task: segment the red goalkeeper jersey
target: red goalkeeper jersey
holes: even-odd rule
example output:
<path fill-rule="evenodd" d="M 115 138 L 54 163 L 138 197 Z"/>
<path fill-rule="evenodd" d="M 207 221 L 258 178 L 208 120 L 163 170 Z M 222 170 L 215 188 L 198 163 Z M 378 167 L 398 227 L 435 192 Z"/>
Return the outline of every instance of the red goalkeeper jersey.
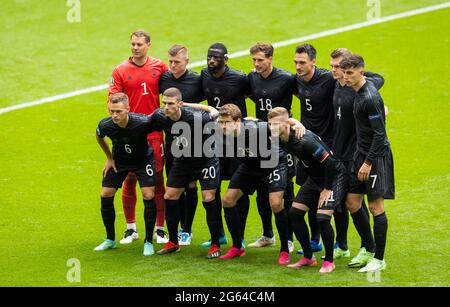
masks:
<path fill-rule="evenodd" d="M 132 56 L 129 59 L 116 67 L 113 72 L 109 88 L 108 102 L 111 95 L 120 92 L 125 93 L 129 98 L 130 112 L 139 113 L 148 115 L 160 107 L 158 82 L 161 75 L 168 69 L 162 60 L 148 57 L 144 65 L 140 66 L 136 65 L 132 60 Z M 162 132 L 154 132 L 149 135 L 148 139 L 162 138 Z"/>

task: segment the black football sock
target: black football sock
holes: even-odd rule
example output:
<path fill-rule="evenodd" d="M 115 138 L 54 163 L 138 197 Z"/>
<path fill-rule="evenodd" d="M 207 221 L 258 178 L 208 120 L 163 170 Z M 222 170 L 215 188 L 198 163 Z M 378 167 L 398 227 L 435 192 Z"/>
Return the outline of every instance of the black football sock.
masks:
<path fill-rule="evenodd" d="M 259 194 L 257 195 L 256 200 L 258 212 L 260 216 L 262 222 L 263 230 L 263 235 L 266 237 L 271 238 L 275 235 L 273 234 L 272 219 L 272 213 L 268 197 L 267 190 L 260 192 L 258 191 Z M 259 195 L 262 194 L 264 195 Z"/>
<path fill-rule="evenodd" d="M 114 200 L 114 196 L 112 197 L 101 197 L 101 212 L 102 218 L 106 231 L 107 239 L 114 241 L 115 241 L 115 226 L 114 228 L 115 217 Z"/>
<path fill-rule="evenodd" d="M 233 247 L 240 248 L 241 248 L 242 244 L 242 238 L 240 230 L 239 219 L 239 214 L 237 209 L 235 205 L 234 207 L 228 208 L 224 208 L 224 212 L 225 218 L 229 232 L 230 232 L 233 242 Z"/>
<path fill-rule="evenodd" d="M 305 219 L 306 212 L 298 209 L 292 206 L 289 212 L 289 216 L 291 221 L 294 233 L 295 234 L 303 249 L 304 255 L 306 258 L 311 259 L 313 255 L 310 243 L 309 231 Z"/>
<path fill-rule="evenodd" d="M 189 188 L 186 190 L 185 197 L 185 221 L 183 231 L 185 232 L 192 233 L 192 226 L 197 206 L 198 202 L 197 186 L 193 188 Z"/>
<path fill-rule="evenodd" d="M 185 202 L 185 193 L 181 193 L 180 197 L 178 200 L 179 209 L 180 221 L 180 227 L 183 231 L 187 231 L 185 230 L 186 226 L 186 218 L 187 210 Z"/>
<path fill-rule="evenodd" d="M 361 207 L 359 210 L 351 214 L 355 227 L 362 240 L 362 246 L 365 247 L 368 252 L 375 252 L 375 244 L 374 240 L 370 226 L 369 218 Z"/>
<path fill-rule="evenodd" d="M 364 197 L 363 198 L 362 203 L 362 207 L 363 211 L 366 215 L 368 220 L 370 221 L 370 213 Z M 361 242 L 361 247 L 364 247 L 362 240 Z"/>
<path fill-rule="evenodd" d="M 219 220 L 219 216 L 218 209 L 215 203 L 217 201 L 213 200 L 209 202 L 203 202 L 203 205 L 206 211 L 206 215 L 207 223 L 211 237 L 211 245 L 216 245 L 220 246 L 219 241 L 219 229 L 220 225 Z"/>
<path fill-rule="evenodd" d="M 245 194 L 241 196 L 237 202 L 237 207 L 239 215 L 239 220 L 242 239 L 243 240 L 244 240 L 246 223 L 248 215 L 250 202 L 249 197 L 247 194 Z"/>
<path fill-rule="evenodd" d="M 292 206 L 293 201 L 294 197 L 294 185 L 292 181 L 288 181 L 284 195 L 284 206 L 286 213 L 289 213 L 290 209 Z M 288 240 L 293 242 L 293 231 L 289 216 L 289 214 L 287 214 L 288 220 Z"/>
<path fill-rule="evenodd" d="M 275 216 L 275 223 L 277 228 L 281 246 L 280 248 L 280 252 L 285 252 L 289 253 L 288 244 L 288 218 L 285 210 L 284 208 L 279 212 L 274 214 Z"/>
<path fill-rule="evenodd" d="M 170 242 L 177 244 L 178 244 L 178 235 L 179 213 L 179 207 L 178 205 L 179 201 L 177 200 L 167 200 L 166 198 L 165 203 L 165 209 L 166 223 L 169 234 L 169 238 Z"/>
<path fill-rule="evenodd" d="M 222 205 L 220 193 L 220 189 L 218 189 L 217 188 L 215 197 L 216 201 L 216 205 L 219 215 L 219 233 L 220 237 L 226 236 L 225 235 L 222 217 Z"/>
<path fill-rule="evenodd" d="M 309 210 L 308 213 L 308 221 L 311 231 L 311 241 L 318 243 L 320 242 L 320 226 L 317 221 L 317 210 Z"/>
<path fill-rule="evenodd" d="M 318 213 L 317 216 L 317 220 L 320 226 L 323 243 L 325 250 L 325 261 L 333 262 L 334 239 L 334 233 L 333 229 L 331 225 L 331 216 L 324 214 Z"/>
<path fill-rule="evenodd" d="M 374 216 L 374 234 L 376 246 L 376 250 L 374 258 L 381 260 L 383 260 L 384 256 L 387 235 L 388 223 L 387 217 L 384 211 L 381 215 Z"/>
<path fill-rule="evenodd" d="M 333 213 L 336 229 L 336 240 L 338 243 L 340 249 L 345 250 L 343 251 L 348 250 L 347 235 L 348 232 L 349 218 L 348 210 L 344 204 L 341 208 L 341 213 L 337 210 L 335 210 L 334 215 Z"/>
<path fill-rule="evenodd" d="M 143 199 L 144 207 L 144 217 L 146 236 L 145 241 L 151 243 L 152 243 L 153 237 L 154 227 L 155 229 L 156 217 L 157 213 L 155 200 L 154 199 L 148 200 Z"/>

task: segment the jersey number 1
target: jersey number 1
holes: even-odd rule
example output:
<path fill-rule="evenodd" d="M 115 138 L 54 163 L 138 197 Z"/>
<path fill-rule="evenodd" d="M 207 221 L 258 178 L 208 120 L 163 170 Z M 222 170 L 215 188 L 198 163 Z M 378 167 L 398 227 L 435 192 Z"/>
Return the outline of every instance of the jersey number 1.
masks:
<path fill-rule="evenodd" d="M 142 85 L 140 86 L 143 86 L 144 93 L 143 91 L 142 95 L 148 95 L 149 93 L 147 91 L 146 87 L 146 83 L 144 82 L 140 84 Z"/>

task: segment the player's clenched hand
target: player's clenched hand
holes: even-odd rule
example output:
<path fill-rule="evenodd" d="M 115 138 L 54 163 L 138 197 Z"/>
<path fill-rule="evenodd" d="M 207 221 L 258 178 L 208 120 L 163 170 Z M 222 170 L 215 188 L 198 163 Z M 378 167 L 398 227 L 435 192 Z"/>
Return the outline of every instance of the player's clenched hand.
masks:
<path fill-rule="evenodd" d="M 103 177 L 105 177 L 107 173 L 111 168 L 117 173 L 117 169 L 115 165 L 115 161 L 112 159 L 107 159 L 106 164 L 105 162 L 105 166 L 103 170 Z"/>
<path fill-rule="evenodd" d="M 326 205 L 328 201 L 329 200 L 333 190 L 323 189 L 320 194 L 318 206 L 318 208 L 321 208 L 324 204 Z"/>
<path fill-rule="evenodd" d="M 359 170 L 358 175 L 358 179 L 361 181 L 367 181 L 369 179 L 369 175 L 371 170 L 371 165 L 369 165 L 365 163 L 364 162 Z"/>

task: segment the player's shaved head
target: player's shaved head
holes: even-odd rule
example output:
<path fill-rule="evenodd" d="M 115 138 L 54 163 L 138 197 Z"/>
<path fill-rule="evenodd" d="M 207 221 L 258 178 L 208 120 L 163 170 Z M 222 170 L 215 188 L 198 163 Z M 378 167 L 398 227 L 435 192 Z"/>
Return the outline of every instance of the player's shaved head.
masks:
<path fill-rule="evenodd" d="M 310 60 L 312 60 L 316 59 L 316 49 L 310 44 L 303 44 L 298 46 L 297 45 L 295 53 L 299 54 L 306 53 L 308 56 Z"/>
<path fill-rule="evenodd" d="M 364 65 L 364 60 L 361 55 L 354 54 L 344 58 L 340 63 L 340 68 L 346 70 L 346 69 L 359 68 L 364 68 L 365 64 Z"/>
<path fill-rule="evenodd" d="M 226 63 L 227 63 L 228 59 L 227 52 L 228 52 L 226 47 L 221 43 L 215 43 L 209 47 L 207 57 L 207 62 L 208 70 L 209 70 L 211 74 L 215 75 L 217 77 L 224 73 Z"/>
<path fill-rule="evenodd" d="M 129 103 L 128 96 L 124 93 L 114 93 L 116 94 L 111 95 L 110 99 L 110 103 L 113 104 L 121 103 L 126 107 L 128 107 Z"/>
<path fill-rule="evenodd" d="M 185 46 L 177 44 L 173 45 L 168 51 L 169 56 L 170 56 L 174 57 L 178 55 L 182 55 L 183 57 L 187 59 L 188 57 L 188 50 Z"/>
<path fill-rule="evenodd" d="M 227 55 L 228 53 L 227 49 L 224 44 L 220 43 L 216 43 L 212 45 L 209 48 L 209 50 L 214 49 L 212 50 L 217 50 L 221 51 L 224 55 Z"/>
<path fill-rule="evenodd" d="M 146 43 L 150 43 L 151 39 L 150 34 L 144 30 L 140 29 L 135 31 L 130 35 L 130 40 L 133 36 L 140 37 L 144 37 L 146 42 Z"/>
<path fill-rule="evenodd" d="M 174 87 L 172 87 L 167 89 L 163 92 L 163 96 L 171 98 L 175 98 L 177 102 L 182 100 L 182 95 L 180 90 Z"/>

